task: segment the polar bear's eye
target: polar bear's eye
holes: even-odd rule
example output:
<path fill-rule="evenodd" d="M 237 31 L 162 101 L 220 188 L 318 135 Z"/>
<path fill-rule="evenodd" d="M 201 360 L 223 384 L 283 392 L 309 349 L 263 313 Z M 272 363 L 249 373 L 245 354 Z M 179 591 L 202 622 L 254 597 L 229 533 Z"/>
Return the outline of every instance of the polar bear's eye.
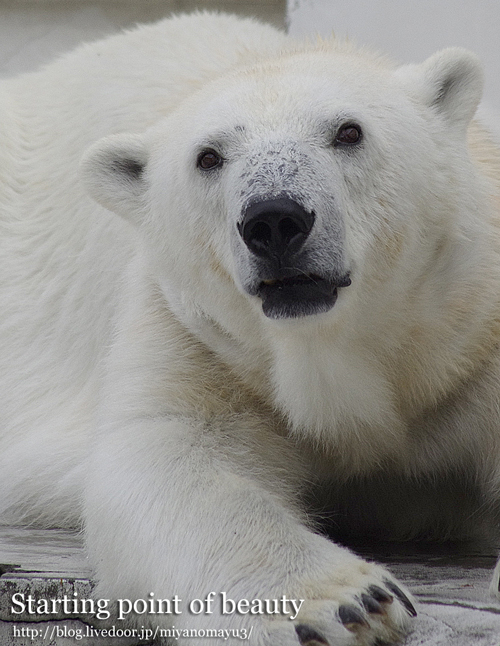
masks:
<path fill-rule="evenodd" d="M 362 134 L 361 128 L 356 124 L 344 124 L 338 131 L 335 138 L 334 145 L 350 145 L 357 144 L 361 140 Z"/>
<path fill-rule="evenodd" d="M 219 166 L 222 164 L 222 158 L 215 150 L 211 149 L 204 149 L 198 156 L 197 161 L 197 165 L 200 169 L 205 170 L 210 170 Z"/>

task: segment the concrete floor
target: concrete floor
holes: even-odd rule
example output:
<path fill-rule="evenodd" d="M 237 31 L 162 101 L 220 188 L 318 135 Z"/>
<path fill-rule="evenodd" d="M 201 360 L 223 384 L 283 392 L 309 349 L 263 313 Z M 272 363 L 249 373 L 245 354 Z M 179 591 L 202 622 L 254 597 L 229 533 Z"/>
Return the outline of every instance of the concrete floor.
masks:
<path fill-rule="evenodd" d="M 286 13 L 286 0 L 104 0 L 100 2 L 80 0 L 0 0 L 0 77 L 9 77 L 24 71 L 35 69 L 60 53 L 72 48 L 82 41 L 92 40 L 133 25 L 138 22 L 151 22 L 173 13 L 193 11 L 197 9 L 219 10 L 244 15 L 250 15 L 283 27 Z"/>

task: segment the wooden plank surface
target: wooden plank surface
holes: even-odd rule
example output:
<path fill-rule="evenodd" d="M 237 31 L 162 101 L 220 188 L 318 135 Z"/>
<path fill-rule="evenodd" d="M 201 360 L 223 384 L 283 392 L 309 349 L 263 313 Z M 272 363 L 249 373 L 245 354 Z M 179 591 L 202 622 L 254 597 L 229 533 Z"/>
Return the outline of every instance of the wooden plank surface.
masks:
<path fill-rule="evenodd" d="M 401 547 L 386 545 L 359 551 L 384 563 L 402 581 L 408 586 L 418 601 L 418 613 L 413 634 L 408 637 L 404 646 L 500 646 L 500 604 L 489 598 L 488 587 L 496 557 L 493 548 L 454 549 L 449 547 L 428 551 L 414 550 L 412 546 Z M 0 646 L 68 646 L 76 643 L 72 630 L 87 630 L 88 618 L 71 616 L 60 613 L 50 622 L 36 622 L 36 617 L 19 615 L 14 623 L 10 610 L 12 595 L 19 591 L 40 598 L 61 598 L 65 594 L 69 597 L 75 593 L 81 598 L 89 598 L 92 590 L 91 573 L 84 553 L 81 536 L 69 532 L 20 529 L 0 529 Z M 145 642 L 135 639 L 98 639 L 94 637 L 87 639 L 81 638 L 76 642 L 84 646 L 133 646 Z M 31 635 L 13 635 L 13 626 L 36 629 L 46 637 L 38 641 Z M 67 637 L 59 635 L 55 640 L 46 639 L 52 628 L 65 626 Z"/>

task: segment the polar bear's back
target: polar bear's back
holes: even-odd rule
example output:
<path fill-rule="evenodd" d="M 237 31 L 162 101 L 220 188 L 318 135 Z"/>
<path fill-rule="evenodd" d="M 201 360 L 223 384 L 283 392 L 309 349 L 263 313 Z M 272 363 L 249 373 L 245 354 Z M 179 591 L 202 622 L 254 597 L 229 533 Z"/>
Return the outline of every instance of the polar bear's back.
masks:
<path fill-rule="evenodd" d="M 203 84 L 237 64 L 253 60 L 257 52 L 261 55 L 278 50 L 288 39 L 282 32 L 251 19 L 242 19 L 222 14 L 199 13 L 178 16 L 82 45 L 36 72 L 20 76 L 11 83 L 12 90 L 28 110 L 49 121 L 57 115 L 65 119 L 61 125 L 74 135 L 78 125 L 79 141 L 86 137 L 88 142 L 114 132 L 142 132 L 164 115 L 168 114 L 181 100 Z"/>

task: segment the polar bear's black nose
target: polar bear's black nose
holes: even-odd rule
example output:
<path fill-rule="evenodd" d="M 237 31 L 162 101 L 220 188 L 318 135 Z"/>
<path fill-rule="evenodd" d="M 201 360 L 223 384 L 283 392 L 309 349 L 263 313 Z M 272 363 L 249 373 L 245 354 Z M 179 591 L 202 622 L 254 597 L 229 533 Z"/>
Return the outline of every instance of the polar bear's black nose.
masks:
<path fill-rule="evenodd" d="M 254 202 L 245 209 L 242 221 L 238 225 L 239 232 L 247 247 L 256 255 L 269 258 L 282 257 L 285 253 L 292 254 L 298 251 L 308 236 L 313 226 L 315 217 L 313 212 L 308 212 L 299 204 L 290 198 L 284 197 Z"/>

